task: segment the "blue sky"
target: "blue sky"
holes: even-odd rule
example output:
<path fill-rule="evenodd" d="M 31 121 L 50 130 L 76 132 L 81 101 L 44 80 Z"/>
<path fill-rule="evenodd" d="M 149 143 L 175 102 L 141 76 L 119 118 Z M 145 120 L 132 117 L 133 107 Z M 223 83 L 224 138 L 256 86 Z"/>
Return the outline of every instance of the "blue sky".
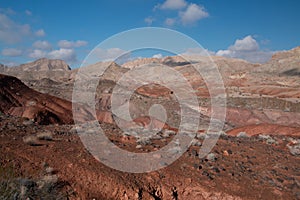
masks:
<path fill-rule="evenodd" d="M 198 42 L 213 55 L 242 58 L 252 62 L 266 62 L 274 52 L 293 48 L 300 45 L 300 28 L 299 24 L 300 14 L 300 1 L 294 0 L 278 0 L 274 1 L 268 0 L 253 0 L 249 1 L 235 0 L 205 0 L 201 1 L 191 0 L 118 0 L 103 1 L 99 0 L 77 1 L 63 1 L 53 0 L 49 1 L 27 0 L 22 1 L 12 0 L 1 0 L 0 7 L 0 62 L 10 66 L 34 60 L 43 57 L 63 59 L 73 67 L 77 67 L 89 52 L 98 44 L 113 35 L 130 29 L 148 26 L 169 28 L 181 32 L 194 39 Z M 101 59 L 109 60 L 112 55 L 126 50 L 117 46 L 112 49 L 103 49 Z M 158 57 L 166 54 L 151 51 L 139 55 L 150 57 L 154 55 Z M 202 53 L 196 49 L 184 52 L 188 49 L 182 49 L 183 53 Z"/>

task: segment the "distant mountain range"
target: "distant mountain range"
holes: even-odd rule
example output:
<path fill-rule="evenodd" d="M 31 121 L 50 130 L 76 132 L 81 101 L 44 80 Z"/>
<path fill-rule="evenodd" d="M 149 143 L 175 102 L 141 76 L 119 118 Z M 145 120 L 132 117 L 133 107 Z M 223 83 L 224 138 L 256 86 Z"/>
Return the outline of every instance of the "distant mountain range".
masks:
<path fill-rule="evenodd" d="M 131 69 L 147 64 L 160 64 L 169 66 L 181 73 L 193 88 L 200 100 L 208 100 L 211 96 L 203 77 L 195 70 L 194 65 L 204 70 L 213 60 L 222 75 L 228 102 L 228 115 L 232 124 L 250 124 L 260 121 L 270 123 L 273 119 L 279 124 L 285 124 L 298 125 L 298 116 L 284 112 L 298 112 L 300 96 L 300 46 L 291 50 L 275 53 L 270 61 L 264 64 L 254 64 L 240 59 L 212 56 L 211 58 L 197 55 L 173 56 L 162 58 L 142 58 L 119 65 L 113 62 L 99 62 L 82 68 L 84 72 L 80 77 L 85 81 L 81 93 L 83 97 L 92 90 L 89 84 L 90 80 L 99 78 L 99 83 L 97 91 L 98 106 L 101 113 L 101 121 L 111 122 L 110 103 L 110 96 L 113 89 L 123 75 Z M 14 67 L 0 66 L 0 73 L 11 76 L 0 76 L 1 90 L 2 94 L 1 98 L 0 111 L 10 114 L 32 118 L 39 116 L 37 120 L 43 122 L 43 118 L 50 118 L 55 123 L 72 123 L 71 117 L 62 113 L 71 113 L 72 94 L 76 75 L 80 69 L 71 69 L 63 60 L 52 60 L 44 58 Z M 167 101 L 172 100 L 172 93 L 160 86 L 145 83 L 145 86 L 139 88 L 135 91 L 137 105 L 142 98 L 147 102 L 151 100 L 163 99 Z M 235 118 L 236 109 L 241 114 L 247 116 L 243 122 Z M 131 109 L 135 110 L 137 117 L 144 112 L 132 103 Z M 176 86 L 177 81 L 166 75 L 164 81 L 170 82 Z M 260 113 L 264 108 L 275 114 L 265 117 L 266 113 Z M 97 69 L 102 67 L 108 67 L 102 75 Z M 136 80 L 129 75 L 130 84 L 134 84 Z M 276 119 L 278 112 L 285 118 Z M 204 107 L 208 106 L 206 102 L 202 101 Z M 52 98 L 49 94 L 56 96 Z"/>
<path fill-rule="evenodd" d="M 239 59 L 230 58 L 215 56 L 211 56 L 212 59 L 217 65 L 221 71 L 226 71 L 232 73 L 240 71 L 247 71 L 266 72 L 279 75 L 296 76 L 300 76 L 300 47 L 297 47 L 291 50 L 278 52 L 273 55 L 270 61 L 264 64 L 255 64 Z M 7 67 L 0 63 L 0 73 L 16 76 L 22 80 L 25 79 L 34 79 L 51 78 L 55 80 L 59 77 L 59 81 L 66 80 L 74 77 L 74 73 L 78 72 L 78 68 L 72 70 L 68 64 L 62 60 L 42 58 L 41 59 L 14 67 Z M 183 58 L 186 58 L 193 63 L 200 63 L 211 62 L 210 58 L 202 56 L 196 55 L 171 56 L 160 58 L 142 58 L 127 62 L 120 66 L 121 68 L 131 69 L 144 64 L 157 63 L 175 67 L 185 66 L 191 64 Z M 89 66 L 92 68 L 97 67 L 97 65 L 104 65 L 100 62 Z M 114 66 L 118 66 L 115 62 Z"/>

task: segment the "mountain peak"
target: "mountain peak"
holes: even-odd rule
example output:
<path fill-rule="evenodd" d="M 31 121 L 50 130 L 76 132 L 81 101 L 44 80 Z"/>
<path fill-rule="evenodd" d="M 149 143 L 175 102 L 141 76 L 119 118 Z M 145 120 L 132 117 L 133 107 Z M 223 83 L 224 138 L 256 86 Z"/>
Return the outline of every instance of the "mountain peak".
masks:
<path fill-rule="evenodd" d="M 32 62 L 20 65 L 19 68 L 20 68 L 24 71 L 70 71 L 71 69 L 67 63 L 65 61 L 57 59 L 53 59 L 41 58 L 37 60 Z"/>
<path fill-rule="evenodd" d="M 296 47 L 290 50 L 282 51 L 275 53 L 272 57 L 271 61 L 274 60 L 286 59 L 295 57 L 299 58 L 300 54 L 300 46 L 299 46 L 297 47 Z"/>

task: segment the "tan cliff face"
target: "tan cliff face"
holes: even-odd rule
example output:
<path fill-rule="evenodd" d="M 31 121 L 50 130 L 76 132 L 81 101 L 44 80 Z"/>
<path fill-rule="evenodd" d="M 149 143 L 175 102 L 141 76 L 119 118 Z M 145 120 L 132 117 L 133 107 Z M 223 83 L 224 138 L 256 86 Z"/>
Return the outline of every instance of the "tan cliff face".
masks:
<path fill-rule="evenodd" d="M 63 61 L 63 60 L 50 59 L 44 58 L 40 58 L 42 59 L 39 59 L 30 63 L 22 64 L 16 67 L 20 70 L 25 71 L 70 71 L 71 69 L 68 64 Z"/>
<path fill-rule="evenodd" d="M 296 60 L 299 59 L 300 59 L 300 47 L 296 47 L 290 50 L 283 51 L 274 53 L 274 55 L 272 57 L 271 61 L 277 61 L 287 59 L 292 59 L 292 58 Z"/>
<path fill-rule="evenodd" d="M 0 66 L 0 72 L 3 74 L 11 75 L 16 77 L 24 81 L 25 80 L 39 80 L 45 78 L 49 78 L 53 80 L 61 81 L 63 82 L 68 81 L 71 74 L 71 69 L 68 64 L 62 60 L 49 59 L 45 58 L 42 58 L 35 61 L 13 67 L 5 67 L 2 71 Z"/>
<path fill-rule="evenodd" d="M 262 72 L 267 72 L 278 75 L 291 77 L 300 75 L 300 47 L 296 47 L 296 48 L 290 50 L 278 52 L 274 53 L 270 61 L 263 65 L 260 70 Z"/>
<path fill-rule="evenodd" d="M 160 63 L 161 61 L 161 59 L 155 58 L 139 58 L 141 59 L 136 59 L 132 61 L 129 61 L 123 64 L 122 63 L 122 67 L 130 69 L 135 68 L 135 67 L 147 64 L 154 63 Z"/>

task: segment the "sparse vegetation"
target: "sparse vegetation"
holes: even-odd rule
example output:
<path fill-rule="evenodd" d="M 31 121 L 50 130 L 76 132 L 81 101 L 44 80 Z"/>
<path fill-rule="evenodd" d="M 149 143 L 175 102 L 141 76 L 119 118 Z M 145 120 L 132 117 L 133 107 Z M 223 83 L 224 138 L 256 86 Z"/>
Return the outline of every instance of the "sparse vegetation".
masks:
<path fill-rule="evenodd" d="M 1 164 L 0 166 L 0 199 L 13 199 L 14 196 L 17 191 L 15 187 L 14 188 L 15 183 L 14 183 L 16 178 L 14 174 L 13 169 L 10 167 L 8 167 L 4 168 Z"/>
<path fill-rule="evenodd" d="M 141 137 L 136 140 L 137 144 L 144 145 L 149 145 L 153 142 L 151 142 L 151 138 L 149 137 Z"/>
<path fill-rule="evenodd" d="M 52 175 L 48 174 L 43 176 L 37 181 L 30 179 L 17 177 L 12 167 L 4 167 L 0 165 L 0 200 L 8 200 L 12 199 L 17 200 L 38 199 L 53 200 L 61 200 L 68 199 L 68 196 L 72 193 L 65 193 L 61 192 L 61 189 L 69 184 L 59 180 L 58 175 Z"/>
<path fill-rule="evenodd" d="M 40 140 L 52 141 L 53 139 L 53 134 L 51 132 L 47 131 L 48 132 L 42 132 L 37 134 L 37 138 Z"/>
<path fill-rule="evenodd" d="M 25 143 L 31 146 L 36 146 L 40 145 L 36 136 L 32 135 L 27 136 L 23 137 L 23 139 L 24 143 Z"/>
<path fill-rule="evenodd" d="M 261 134 L 257 137 L 260 139 L 266 142 L 266 144 L 272 145 L 273 144 L 278 144 L 278 141 L 277 141 L 269 135 L 263 135 Z"/>
<path fill-rule="evenodd" d="M 25 136 L 23 138 L 24 143 L 25 143 L 31 146 L 38 146 L 42 144 L 38 141 L 40 140 L 51 141 L 53 140 L 53 136 L 52 133 L 47 131 L 48 132 L 42 132 L 35 135 L 31 135 Z"/>

